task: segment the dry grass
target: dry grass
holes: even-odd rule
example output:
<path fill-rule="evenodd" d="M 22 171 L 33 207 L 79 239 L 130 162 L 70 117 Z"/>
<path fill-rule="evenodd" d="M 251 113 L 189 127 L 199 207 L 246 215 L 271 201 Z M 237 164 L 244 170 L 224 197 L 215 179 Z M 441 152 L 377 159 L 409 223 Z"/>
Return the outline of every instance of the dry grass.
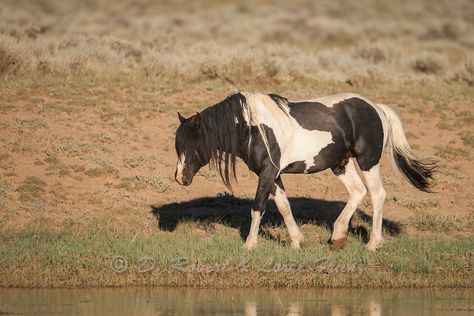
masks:
<path fill-rule="evenodd" d="M 17 187 L 16 191 L 19 192 L 19 199 L 23 201 L 34 201 L 38 199 L 45 191 L 45 187 L 47 186 L 47 183 L 41 179 L 37 177 L 27 177 L 20 186 Z"/>
<path fill-rule="evenodd" d="M 419 1 L 404 5 L 393 3 L 380 3 L 370 0 L 353 3 L 327 1 L 265 2 L 235 4 L 228 2 L 209 4 L 186 2 L 158 3 L 102 0 L 94 4 L 68 3 L 53 1 L 41 1 L 34 4 L 24 1 L 6 1 L 0 15 L 0 74 L 37 73 L 67 74 L 116 73 L 135 73 L 148 78 L 179 82 L 190 82 L 219 79 L 233 83 L 253 82 L 260 79 L 287 81 L 302 79 L 352 81 L 363 79 L 407 82 L 432 80 L 457 81 L 472 84 L 472 60 L 474 37 L 472 17 L 474 10 L 471 1 L 439 2 Z"/>
<path fill-rule="evenodd" d="M 130 285 L 134 284 L 201 285 L 233 285 L 233 281 L 249 286 L 256 276 L 263 286 L 347 285 L 352 286 L 462 285 L 471 280 L 464 276 L 473 271 L 466 258 L 472 258 L 473 158 L 474 42 L 472 1 L 417 1 L 406 4 L 368 0 L 354 2 L 338 1 L 260 1 L 237 4 L 229 1 L 184 2 L 114 1 L 4 0 L 0 8 L 0 244 L 0 282 L 5 285 Z M 363 277 L 334 274 L 284 274 L 282 278 L 252 274 L 247 277 L 231 274 L 210 278 L 201 274 L 163 278 L 165 270 L 145 282 L 142 275 L 132 273 L 124 278 L 109 271 L 109 259 L 117 253 L 129 256 L 132 264 L 146 254 L 169 260 L 181 253 L 219 265 L 224 257 L 239 258 L 253 255 L 240 252 L 243 237 L 235 230 L 248 223 L 250 205 L 242 202 L 255 196 L 256 179 L 243 164 L 238 166 L 239 181 L 234 188 L 239 200 L 211 197 L 203 207 L 191 202 L 225 191 L 216 173 L 203 168 L 188 189 L 174 184 L 176 110 L 188 116 L 218 101 L 235 89 L 275 92 L 293 99 L 321 96 L 337 91 L 353 91 L 394 107 L 401 115 L 410 142 L 420 154 L 437 156 L 442 162 L 434 187 L 439 194 L 427 196 L 414 190 L 383 161 L 383 172 L 388 198 L 385 219 L 407 223 L 401 236 L 393 237 L 386 226 L 387 251 L 372 255 L 361 251 L 370 220 L 353 234 L 348 249 L 333 254 L 326 246 L 331 221 L 314 217 L 344 206 L 347 196 L 343 187 L 329 172 L 302 178 L 284 175 L 289 196 L 297 201 L 294 210 L 308 241 L 300 253 L 291 252 L 280 215 L 274 226 L 266 213 L 261 252 L 254 256 L 261 261 L 274 254 L 285 263 L 308 263 L 320 254 L 330 255 L 343 267 L 363 266 Z M 188 209 L 176 208 L 169 217 L 178 218 L 176 231 L 164 232 L 150 205 L 166 206 L 177 202 L 190 202 Z M 444 260 L 445 249 L 456 248 L 459 256 Z M 441 239 L 433 242 L 421 239 L 432 232 Z M 33 269 L 18 265 L 25 256 Z M 369 273 L 381 263 L 384 269 L 378 274 Z M 368 197 L 360 208 L 370 211 Z M 425 254 L 433 253 L 437 260 L 430 261 Z M 445 280 L 446 271 L 455 271 Z M 337 271 L 333 265 L 327 271 Z"/>
<path fill-rule="evenodd" d="M 17 39 L 13 37 L 4 34 L 0 34 L 0 75 L 13 75 L 20 74 L 27 71 L 31 70 L 32 55 L 32 51 L 29 51 L 25 44 L 24 44 Z"/>

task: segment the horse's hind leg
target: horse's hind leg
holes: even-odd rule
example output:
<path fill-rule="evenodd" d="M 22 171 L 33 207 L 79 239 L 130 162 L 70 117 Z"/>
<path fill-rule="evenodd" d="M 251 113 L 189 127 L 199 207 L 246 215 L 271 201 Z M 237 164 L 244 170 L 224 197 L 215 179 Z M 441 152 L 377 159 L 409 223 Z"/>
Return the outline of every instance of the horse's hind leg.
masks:
<path fill-rule="evenodd" d="M 343 168 L 332 169 L 333 171 L 345 186 L 349 194 L 349 199 L 346 205 L 336 220 L 333 227 L 334 227 L 331 239 L 334 248 L 340 248 L 344 246 L 347 240 L 347 231 L 350 219 L 366 194 L 367 191 L 361 179 L 358 174 L 353 160 L 349 159 L 348 163 Z"/>
<path fill-rule="evenodd" d="M 275 180 L 274 189 L 275 190 L 273 194 L 275 203 L 279 211 L 283 217 L 284 221 L 289 233 L 291 240 L 291 248 L 296 249 L 300 249 L 300 243 L 304 238 L 292 214 L 291 207 L 285 192 L 283 184 L 280 177 Z"/>
<path fill-rule="evenodd" d="M 383 242 L 382 233 L 383 209 L 383 205 L 385 200 L 386 195 L 381 178 L 380 173 L 380 163 L 378 163 L 369 170 L 367 171 L 363 171 L 363 175 L 366 182 L 371 199 L 373 207 L 372 232 L 371 233 L 369 242 L 366 246 L 368 250 L 374 251 L 382 246 Z"/>

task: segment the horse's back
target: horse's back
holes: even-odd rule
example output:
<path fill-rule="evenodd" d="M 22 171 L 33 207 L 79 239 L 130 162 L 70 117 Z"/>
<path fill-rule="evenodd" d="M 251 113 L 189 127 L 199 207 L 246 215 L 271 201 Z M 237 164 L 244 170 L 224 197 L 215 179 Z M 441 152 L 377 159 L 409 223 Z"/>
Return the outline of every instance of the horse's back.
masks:
<path fill-rule="evenodd" d="M 358 98 L 364 100 L 365 100 L 369 103 L 371 102 L 367 100 L 363 97 L 357 94 L 353 93 L 348 93 L 342 92 L 344 93 L 338 93 L 306 100 L 288 101 L 291 103 L 301 103 L 305 102 L 312 103 L 319 103 L 324 105 L 327 107 L 331 108 L 336 104 L 344 100 L 352 98 Z"/>
<path fill-rule="evenodd" d="M 317 172 L 331 167 L 332 163 L 337 162 L 350 156 L 356 157 L 361 168 L 367 170 L 380 160 L 384 141 L 384 129 L 382 120 L 376 106 L 365 98 L 353 93 L 342 93 L 315 99 L 289 102 L 290 114 L 302 128 L 313 131 L 326 131 L 331 133 L 332 141 L 314 157 L 314 166 L 306 171 Z"/>

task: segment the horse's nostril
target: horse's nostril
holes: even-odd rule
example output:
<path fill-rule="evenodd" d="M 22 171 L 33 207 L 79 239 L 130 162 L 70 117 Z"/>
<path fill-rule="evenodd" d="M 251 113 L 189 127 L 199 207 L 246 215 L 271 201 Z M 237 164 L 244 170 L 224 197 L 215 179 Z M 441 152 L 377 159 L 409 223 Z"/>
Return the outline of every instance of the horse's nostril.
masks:
<path fill-rule="evenodd" d="M 191 178 L 184 176 L 182 178 L 181 184 L 185 186 L 189 186 L 190 185 L 192 181 L 192 176 Z"/>

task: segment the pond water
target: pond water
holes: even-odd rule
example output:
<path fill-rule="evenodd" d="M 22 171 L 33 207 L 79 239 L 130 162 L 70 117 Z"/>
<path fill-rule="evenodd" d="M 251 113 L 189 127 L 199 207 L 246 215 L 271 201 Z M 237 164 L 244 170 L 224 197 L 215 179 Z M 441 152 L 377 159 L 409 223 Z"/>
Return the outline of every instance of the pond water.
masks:
<path fill-rule="evenodd" d="M 324 289 L 282 290 L 248 289 L 230 290 L 175 288 L 103 288 L 101 289 L 0 289 L 0 315 L 18 314 L 45 315 L 64 315 L 68 314 L 81 315 L 240 315 L 414 315 L 474 315 L 474 288 L 454 289 L 405 289 L 401 290 L 385 289 Z"/>

